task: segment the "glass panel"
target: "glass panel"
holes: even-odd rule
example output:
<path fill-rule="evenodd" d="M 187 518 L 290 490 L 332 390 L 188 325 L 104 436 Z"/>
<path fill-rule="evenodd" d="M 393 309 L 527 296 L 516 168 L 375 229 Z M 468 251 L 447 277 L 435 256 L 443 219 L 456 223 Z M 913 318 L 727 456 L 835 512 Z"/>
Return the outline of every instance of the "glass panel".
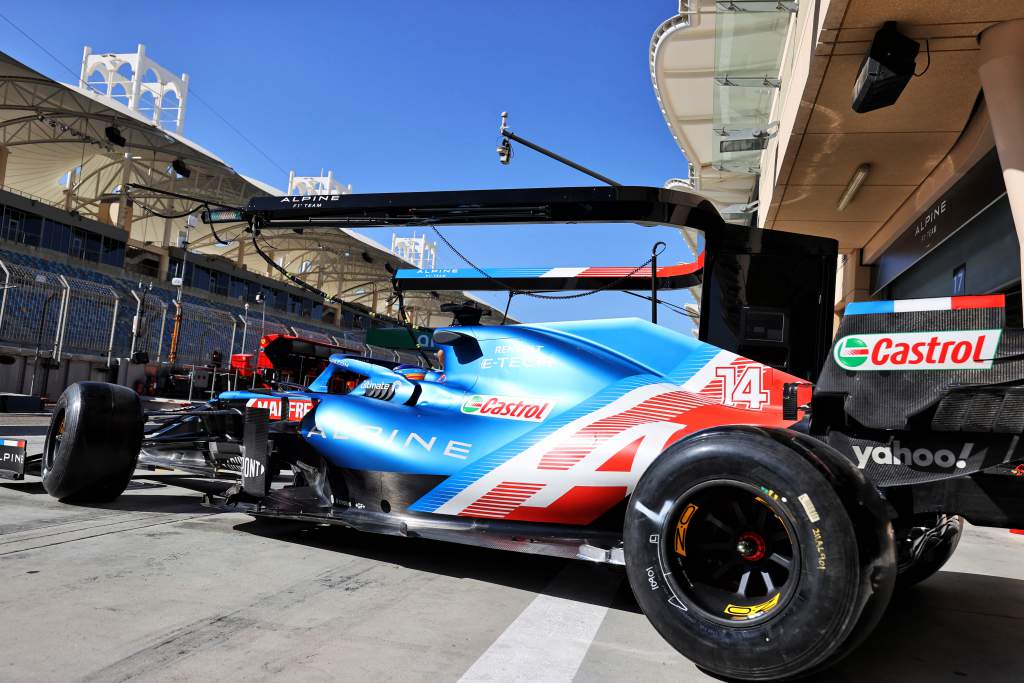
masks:
<path fill-rule="evenodd" d="M 101 236 L 90 232 L 86 232 L 85 237 L 83 258 L 88 261 L 95 262 L 99 262 L 102 246 L 102 240 Z"/>
<path fill-rule="evenodd" d="M 244 280 L 236 277 L 230 277 L 229 295 L 231 298 L 244 299 L 246 292 L 246 284 Z"/>
<path fill-rule="evenodd" d="M 49 220 L 44 223 L 43 247 L 65 254 L 69 253 L 71 233 L 71 228 L 64 224 Z"/>
<path fill-rule="evenodd" d="M 229 277 L 227 274 L 211 270 L 210 273 L 210 281 L 211 285 L 210 290 L 214 293 L 226 296 L 228 292 L 228 285 Z"/>
<path fill-rule="evenodd" d="M 167 276 L 168 281 L 175 277 L 181 276 L 181 266 L 182 262 L 179 258 L 170 257 Z"/>
<path fill-rule="evenodd" d="M 72 228 L 71 245 L 69 251 L 69 255 L 75 258 L 83 259 L 87 234 L 82 228 Z"/>
<path fill-rule="evenodd" d="M 719 11 L 715 17 L 716 43 L 715 81 L 713 85 L 713 136 L 712 161 L 715 167 L 726 171 L 755 174 L 759 172 L 762 145 L 752 140 L 749 131 L 769 128 L 772 103 L 777 90 L 786 36 L 793 14 L 781 9 L 777 11 Z M 746 133 L 730 138 L 728 133 Z M 726 151 L 722 151 L 722 142 L 726 143 Z"/>
<path fill-rule="evenodd" d="M 24 244 L 32 246 L 39 246 L 42 232 L 42 218 L 31 214 L 25 214 L 25 218 L 21 227 L 22 233 L 21 240 Z"/>
<path fill-rule="evenodd" d="M 123 267 L 125 256 L 125 243 L 106 236 L 103 240 L 103 251 L 101 261 L 104 264 L 116 267 Z"/>
<path fill-rule="evenodd" d="M 209 270 L 203 267 L 195 267 L 192 272 L 192 277 L 191 286 L 202 291 L 210 291 L 210 274 Z"/>

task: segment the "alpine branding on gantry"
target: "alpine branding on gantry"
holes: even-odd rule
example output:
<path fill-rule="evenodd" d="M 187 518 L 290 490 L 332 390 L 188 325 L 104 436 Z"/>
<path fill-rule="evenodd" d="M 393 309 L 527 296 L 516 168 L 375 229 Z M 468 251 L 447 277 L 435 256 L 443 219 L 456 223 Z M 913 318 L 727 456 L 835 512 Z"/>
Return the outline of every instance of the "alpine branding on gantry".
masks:
<path fill-rule="evenodd" d="M 834 359 L 839 366 L 848 371 L 990 369 L 1002 332 L 998 329 L 981 330 L 862 334 L 850 335 L 842 338 L 834 347 Z"/>
<path fill-rule="evenodd" d="M 462 404 L 461 412 L 465 414 L 534 422 L 540 422 L 548 417 L 554 405 L 552 401 L 537 399 L 489 395 L 472 395 Z"/>

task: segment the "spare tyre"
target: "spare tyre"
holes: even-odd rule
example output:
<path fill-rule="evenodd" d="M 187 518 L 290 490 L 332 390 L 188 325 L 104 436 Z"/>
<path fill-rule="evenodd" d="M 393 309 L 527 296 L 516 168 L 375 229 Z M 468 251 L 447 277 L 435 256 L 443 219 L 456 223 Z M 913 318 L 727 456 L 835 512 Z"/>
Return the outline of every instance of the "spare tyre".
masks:
<path fill-rule="evenodd" d="M 139 397 L 129 388 L 101 382 L 79 382 L 67 388 L 55 406 L 46 439 L 42 465 L 43 486 L 51 496 L 67 502 L 108 502 L 118 497 L 126 488 L 133 474 L 141 445 L 145 420 Z"/>

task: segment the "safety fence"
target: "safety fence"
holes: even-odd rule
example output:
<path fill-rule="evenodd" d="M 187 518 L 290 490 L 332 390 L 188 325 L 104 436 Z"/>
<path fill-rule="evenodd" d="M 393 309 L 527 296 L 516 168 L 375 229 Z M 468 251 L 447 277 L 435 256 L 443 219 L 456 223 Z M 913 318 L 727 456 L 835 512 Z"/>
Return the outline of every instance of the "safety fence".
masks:
<path fill-rule="evenodd" d="M 108 363 L 114 352 L 115 332 L 120 300 L 113 288 L 88 281 L 0 261 L 0 344 L 32 350 L 36 356 L 58 359 L 65 354 L 81 354 L 105 357 Z"/>
<path fill-rule="evenodd" d="M 131 291 L 134 312 L 126 335 L 130 339 L 128 357 L 137 361 L 160 360 L 165 349 L 164 338 L 165 332 L 168 328 L 168 305 L 157 297 L 145 291 Z"/>
<path fill-rule="evenodd" d="M 234 348 L 239 324 L 235 317 L 226 312 L 189 303 L 181 303 L 180 323 L 176 321 L 172 328 L 171 350 L 168 351 L 167 361 L 172 364 L 193 365 L 202 365 L 207 363 L 226 364 Z M 176 319 L 179 314 L 175 311 Z"/>
<path fill-rule="evenodd" d="M 257 354 L 261 338 L 271 334 L 284 334 L 339 347 L 345 351 L 396 363 L 423 364 L 418 353 L 366 345 L 364 330 L 340 330 L 329 332 L 268 320 L 265 313 L 248 309 L 242 314 L 189 302 L 167 301 L 167 290 L 155 294 L 152 289 L 124 287 L 120 290 L 104 283 L 0 260 L 0 346 L 17 349 L 25 355 L 58 361 L 71 356 L 82 357 L 108 367 L 117 364 L 114 359 L 126 359 L 135 364 L 170 364 L 184 366 L 230 366 L 230 358 L 235 353 Z"/>

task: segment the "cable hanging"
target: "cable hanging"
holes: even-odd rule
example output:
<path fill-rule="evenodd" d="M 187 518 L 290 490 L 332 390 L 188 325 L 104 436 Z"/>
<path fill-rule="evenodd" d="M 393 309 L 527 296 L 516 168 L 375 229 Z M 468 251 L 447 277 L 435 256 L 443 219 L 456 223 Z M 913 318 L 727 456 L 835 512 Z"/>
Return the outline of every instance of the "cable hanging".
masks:
<path fill-rule="evenodd" d="M 292 274 L 267 255 L 260 246 L 257 239 L 259 232 L 255 225 L 251 225 L 252 237 L 252 243 L 258 255 L 266 262 L 290 281 L 302 288 L 328 301 L 335 303 L 345 308 L 351 309 L 351 305 L 338 297 L 325 292 Z M 433 363 L 416 338 L 412 324 L 409 320 L 404 303 L 404 298 L 392 278 L 392 286 L 397 299 L 401 321 L 408 333 L 416 351 L 421 357 L 428 368 L 432 367 Z M 371 313 L 371 317 L 382 317 L 375 313 Z"/>
<path fill-rule="evenodd" d="M 266 254 L 259 244 L 257 237 L 262 237 L 256 223 L 252 220 L 247 228 L 251 233 L 251 242 L 257 254 L 269 265 L 295 285 L 323 299 L 364 315 L 364 313 L 339 297 L 331 295 L 289 272 Z M 124 189 L 126 196 L 150 214 L 167 219 L 183 218 L 203 209 L 210 212 L 210 202 L 201 199 L 146 186 L 136 185 L 134 187 L 178 198 L 197 202 L 196 206 L 189 210 L 178 214 L 166 214 L 149 207 L 131 196 L 132 185 L 128 184 Z M 408 318 L 403 296 L 393 277 L 391 283 L 397 299 L 401 321 L 408 332 L 413 345 L 428 367 L 432 367 L 432 362 L 416 338 L 412 323 Z M 223 240 L 212 223 L 208 224 L 212 235 L 220 245 L 228 245 L 232 242 Z M 373 318 L 386 318 L 374 312 L 367 314 Z M 241 233 L 235 239 L 241 238 Z M 217 206 L 226 206 L 214 203 Z"/>

